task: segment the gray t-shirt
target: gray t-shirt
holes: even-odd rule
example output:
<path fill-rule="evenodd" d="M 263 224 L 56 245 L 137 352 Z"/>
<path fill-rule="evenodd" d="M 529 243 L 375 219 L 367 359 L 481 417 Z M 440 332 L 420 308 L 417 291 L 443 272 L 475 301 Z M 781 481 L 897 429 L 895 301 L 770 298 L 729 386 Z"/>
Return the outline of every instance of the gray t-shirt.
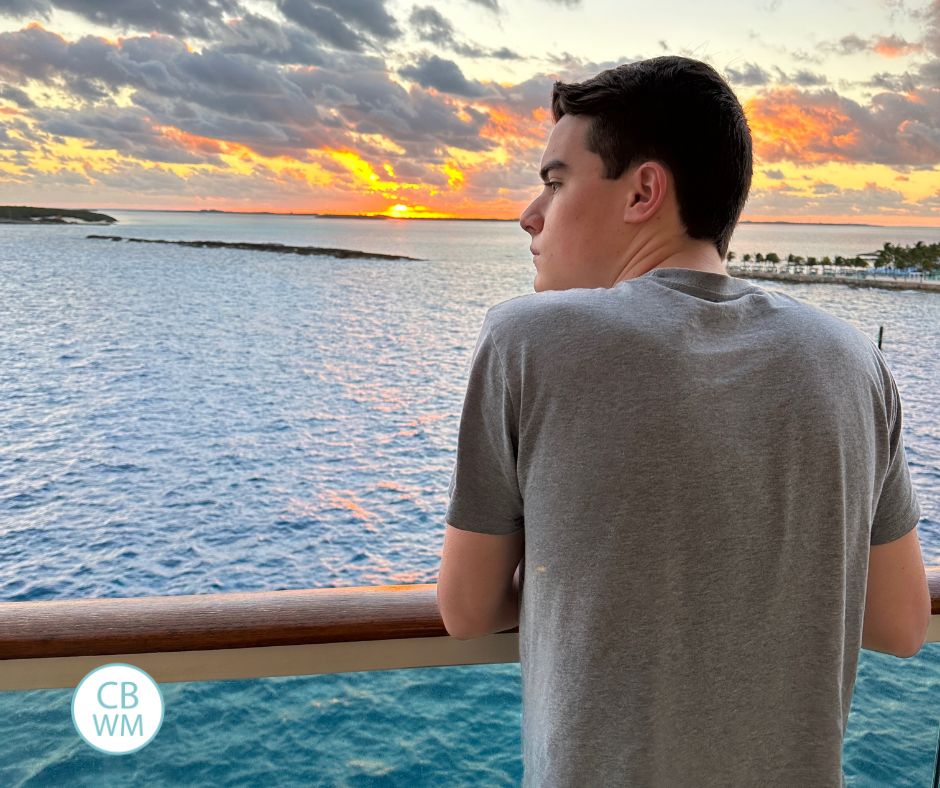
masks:
<path fill-rule="evenodd" d="M 873 340 L 844 320 L 785 294 L 732 277 L 688 269 L 657 269 L 612 287 L 523 294 L 488 309 L 470 365 L 445 522 L 465 530 L 504 535 L 525 528 L 519 639 L 523 698 L 523 786 L 532 786 L 844 786 L 841 755 L 861 644 L 869 546 L 895 540 L 916 526 L 921 513 L 905 460 L 899 390 Z"/>

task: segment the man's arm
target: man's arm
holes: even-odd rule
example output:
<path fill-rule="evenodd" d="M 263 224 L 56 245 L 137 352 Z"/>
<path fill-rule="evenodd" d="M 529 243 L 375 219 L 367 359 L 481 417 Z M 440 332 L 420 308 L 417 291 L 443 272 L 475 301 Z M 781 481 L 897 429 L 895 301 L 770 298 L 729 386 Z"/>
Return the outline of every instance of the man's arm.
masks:
<path fill-rule="evenodd" d="M 510 534 L 498 535 L 459 529 L 448 523 L 445 529 L 445 538 L 437 586 L 438 607 L 447 632 L 458 639 L 470 639 L 518 627 L 521 564 L 524 550 L 524 537 L 522 529 Z"/>

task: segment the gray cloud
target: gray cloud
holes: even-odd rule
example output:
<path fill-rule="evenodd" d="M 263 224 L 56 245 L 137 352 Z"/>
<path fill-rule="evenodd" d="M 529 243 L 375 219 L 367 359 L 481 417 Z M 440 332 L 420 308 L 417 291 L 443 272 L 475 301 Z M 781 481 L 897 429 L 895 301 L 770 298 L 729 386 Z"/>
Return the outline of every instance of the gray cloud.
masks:
<path fill-rule="evenodd" d="M 832 192 L 824 188 L 815 192 L 813 197 L 807 197 L 804 193 L 793 190 L 763 189 L 752 189 L 744 209 L 744 215 L 825 215 L 850 217 L 854 215 L 879 214 L 886 217 L 898 215 L 910 215 L 915 206 L 906 202 L 902 193 L 894 189 L 884 188 L 872 182 L 861 189 L 842 189 Z M 787 249 L 779 249 L 779 253 L 787 253 Z"/>
<path fill-rule="evenodd" d="M 313 33 L 290 24 L 280 24 L 268 18 L 247 12 L 242 18 L 230 21 L 222 27 L 214 47 L 217 51 L 229 54 L 241 54 L 261 59 L 265 61 L 286 64 L 323 65 L 328 62 L 330 55 L 324 51 L 319 40 Z"/>
<path fill-rule="evenodd" d="M 886 56 L 897 56 L 917 52 L 923 48 L 922 44 L 915 42 L 910 42 L 896 34 L 886 35 L 875 35 L 865 39 L 855 34 L 851 34 L 834 41 L 821 42 L 818 47 L 823 52 L 838 55 L 852 55 L 864 52 L 874 52 Z"/>
<path fill-rule="evenodd" d="M 432 95 L 416 85 L 409 91 L 390 79 L 386 70 L 337 71 L 325 68 L 310 72 L 296 73 L 291 77 L 324 111 L 335 110 L 349 129 L 361 134 L 383 134 L 406 150 L 397 160 L 410 159 L 430 163 L 444 162 L 444 145 L 475 151 L 484 151 L 495 147 L 493 142 L 481 136 L 480 132 L 487 120 L 486 114 L 471 107 L 464 108 L 468 119 L 457 116 L 457 109 L 445 97 Z M 329 93 L 338 89 L 348 98 L 341 103 L 332 103 L 328 97 Z"/>
<path fill-rule="evenodd" d="M 869 87 L 880 88 L 886 90 L 896 92 L 910 92 L 916 89 L 917 83 L 913 75 L 907 72 L 899 75 L 886 72 L 880 72 L 872 76 L 871 79 L 861 84 Z"/>
<path fill-rule="evenodd" d="M 870 48 L 869 41 L 862 38 L 855 34 L 851 34 L 841 38 L 836 42 L 824 43 L 819 46 L 828 51 L 844 55 L 855 54 L 859 52 L 866 51 Z"/>
<path fill-rule="evenodd" d="M 175 0 L 161 3 L 138 0 L 131 2 L 107 0 L 3 0 L 0 14 L 14 18 L 25 17 L 49 19 L 53 7 L 70 12 L 90 21 L 112 29 L 157 31 L 176 36 L 187 36 L 208 40 L 212 38 L 220 26 L 223 15 L 238 16 L 241 12 L 238 0 Z"/>
<path fill-rule="evenodd" d="M 385 0 L 316 0 L 317 4 L 328 8 L 332 10 L 347 22 L 353 23 L 359 28 L 363 28 L 376 37 L 382 40 L 388 40 L 398 38 L 402 32 L 398 27 L 394 18 L 385 10 Z"/>
<path fill-rule="evenodd" d="M 319 123 L 317 109 L 288 78 L 275 67 L 247 57 L 207 49 L 200 53 L 190 52 L 180 42 L 165 36 L 126 38 L 120 48 L 92 35 L 71 43 L 50 32 L 35 28 L 0 35 L 0 74 L 20 83 L 27 77 L 59 87 L 90 104 L 101 104 L 94 112 L 38 108 L 32 113 L 41 128 L 94 140 L 96 145 L 134 152 L 141 149 L 139 121 L 134 108 L 119 109 L 110 104 L 110 96 L 120 88 L 133 87 L 133 104 L 148 111 L 153 125 L 172 125 L 189 134 L 277 149 L 282 150 L 321 146 L 332 139 L 328 127 Z M 135 121 L 135 136 L 122 146 L 101 131 L 113 127 L 112 121 L 100 112 L 126 114 Z M 187 160 L 187 145 L 179 142 L 181 160 Z M 159 160 L 168 160 L 166 152 L 154 151 Z M 87 133 L 78 132 L 87 123 Z"/>
<path fill-rule="evenodd" d="M 325 41 L 338 48 L 350 51 L 363 51 L 366 43 L 365 38 L 346 24 L 344 20 L 331 9 L 311 4 L 305 0 L 280 0 L 279 7 L 281 11 L 288 19 L 313 32 Z"/>
<path fill-rule="evenodd" d="M 454 28 L 451 22 L 432 6 L 420 6 L 414 5 L 409 18 L 409 22 L 421 40 L 431 43 L 465 57 L 487 57 L 506 60 L 511 59 L 521 59 L 520 55 L 506 47 L 495 50 L 489 50 L 472 43 L 461 41 L 456 37 Z"/>
<path fill-rule="evenodd" d="M 5 16 L 15 18 L 28 16 L 33 17 L 38 16 L 48 20 L 51 10 L 51 4 L 46 0 L 4 0 L 0 7 L 0 16 Z"/>
<path fill-rule="evenodd" d="M 453 42 L 454 29 L 451 23 L 437 10 L 432 6 L 413 6 L 410 16 L 409 21 L 420 39 L 426 41 L 440 45 L 449 45 Z"/>
<path fill-rule="evenodd" d="M 3 82 L 0 86 L 0 98 L 6 99 L 15 103 L 22 108 L 31 108 L 36 105 L 26 92 L 15 86 Z"/>
<path fill-rule="evenodd" d="M 385 8 L 385 0 L 317 0 L 313 2 L 306 0 L 277 0 L 277 7 L 287 19 L 312 32 L 329 44 L 343 50 L 361 52 L 373 44 L 372 39 L 387 41 L 399 38 L 403 34 L 394 18 Z"/>
<path fill-rule="evenodd" d="M 645 59 L 643 55 L 638 55 L 631 57 L 622 56 L 618 59 L 600 62 L 593 61 L 581 58 L 568 52 L 563 52 L 559 54 L 548 53 L 546 59 L 558 67 L 560 77 L 565 81 L 582 81 L 597 74 L 602 71 L 613 68 L 625 63 L 629 63 Z"/>
<path fill-rule="evenodd" d="M 940 60 L 931 60 L 920 67 L 919 76 L 924 84 L 933 88 L 940 88 Z"/>
<path fill-rule="evenodd" d="M 768 84 L 771 80 L 770 74 L 756 63 L 747 62 L 742 68 L 738 69 L 730 67 L 726 68 L 724 73 L 730 83 L 745 86 L 759 86 Z"/>
<path fill-rule="evenodd" d="M 940 0 L 934 0 L 924 12 L 926 26 L 925 35 L 923 41 L 925 48 L 936 57 L 940 58 Z"/>
<path fill-rule="evenodd" d="M 207 151 L 202 153 L 184 149 L 157 131 L 144 110 L 136 108 L 101 107 L 67 111 L 59 110 L 41 109 L 33 113 L 43 131 L 50 134 L 80 138 L 94 141 L 94 147 L 102 149 L 113 149 L 128 156 L 154 162 L 193 164 L 204 163 L 217 159 Z"/>
<path fill-rule="evenodd" d="M 777 66 L 773 66 L 777 74 L 777 82 L 784 84 L 792 84 L 804 87 L 818 86 L 828 84 L 828 79 L 825 75 L 804 69 L 800 69 L 791 75 L 789 75 Z"/>
<path fill-rule="evenodd" d="M 401 75 L 414 80 L 424 87 L 430 87 L 443 92 L 468 97 L 477 97 L 485 94 L 487 90 L 479 83 L 468 80 L 455 62 L 433 55 L 421 58 L 416 64 L 398 69 Z"/>

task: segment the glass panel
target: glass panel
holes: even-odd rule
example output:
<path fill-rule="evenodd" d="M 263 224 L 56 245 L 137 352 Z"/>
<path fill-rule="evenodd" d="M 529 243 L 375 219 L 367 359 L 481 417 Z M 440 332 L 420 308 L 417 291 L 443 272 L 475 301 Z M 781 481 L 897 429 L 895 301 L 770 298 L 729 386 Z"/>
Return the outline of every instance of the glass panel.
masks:
<path fill-rule="evenodd" d="M 139 752 L 118 757 L 93 750 L 77 734 L 70 719 L 70 689 L 0 693 L 0 784 L 21 786 L 70 785 L 199 785 L 460 786 L 519 786 L 522 780 L 520 665 L 510 664 L 400 670 L 252 680 L 164 684 L 165 718 L 157 737 Z M 909 661 L 862 650 L 843 756 L 847 785 L 863 788 L 931 784 L 937 750 L 940 701 L 940 644 L 930 644 Z"/>
<path fill-rule="evenodd" d="M 208 785 L 370 786 L 519 786 L 522 776 L 520 667 L 514 663 L 503 665 L 474 665 L 231 681 L 161 684 L 165 705 L 164 721 L 156 737 L 138 752 L 119 756 L 98 752 L 80 738 L 71 721 L 71 689 L 0 692 L 0 786 Z"/>
<path fill-rule="evenodd" d="M 843 751 L 843 767 L 847 785 L 859 788 L 883 788 L 887 786 L 931 786 L 934 770 L 940 723 L 940 643 L 927 643 L 915 658 L 901 659 L 876 652 L 861 650 L 856 682 Z"/>

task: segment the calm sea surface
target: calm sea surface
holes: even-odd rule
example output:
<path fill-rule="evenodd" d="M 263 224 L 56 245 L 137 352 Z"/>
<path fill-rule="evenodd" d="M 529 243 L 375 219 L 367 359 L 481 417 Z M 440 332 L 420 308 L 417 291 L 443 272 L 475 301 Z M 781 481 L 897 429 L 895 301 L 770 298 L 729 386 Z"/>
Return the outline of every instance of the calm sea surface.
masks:
<path fill-rule="evenodd" d="M 120 219 L 114 227 L 0 225 L 0 601 L 179 594 L 435 582 L 467 365 L 487 307 L 533 289 L 528 236 L 513 222 L 406 222 L 102 210 Z M 70 718 L 71 690 L 0 693 L 0 785 L 518 785 L 521 779 L 519 665 L 513 664 L 165 685 L 166 717 L 157 739 L 136 754 L 116 758 L 95 751 L 79 739 Z M 756 281 L 827 309 L 874 337 L 884 325 L 883 349 L 898 383 L 904 407 L 904 441 L 923 511 L 920 532 L 927 564 L 940 564 L 940 294 Z M 940 723 L 940 645 L 932 644 L 910 661 L 862 651 L 844 755 L 848 783 L 859 786 L 929 785 Z M 737 252 L 846 256 L 877 250 L 884 243 L 940 242 L 938 229 L 741 225 L 730 247 Z M 331 246 L 421 257 L 421 261 L 363 261 L 86 239 L 88 233 L 179 240 L 224 240 Z"/>

